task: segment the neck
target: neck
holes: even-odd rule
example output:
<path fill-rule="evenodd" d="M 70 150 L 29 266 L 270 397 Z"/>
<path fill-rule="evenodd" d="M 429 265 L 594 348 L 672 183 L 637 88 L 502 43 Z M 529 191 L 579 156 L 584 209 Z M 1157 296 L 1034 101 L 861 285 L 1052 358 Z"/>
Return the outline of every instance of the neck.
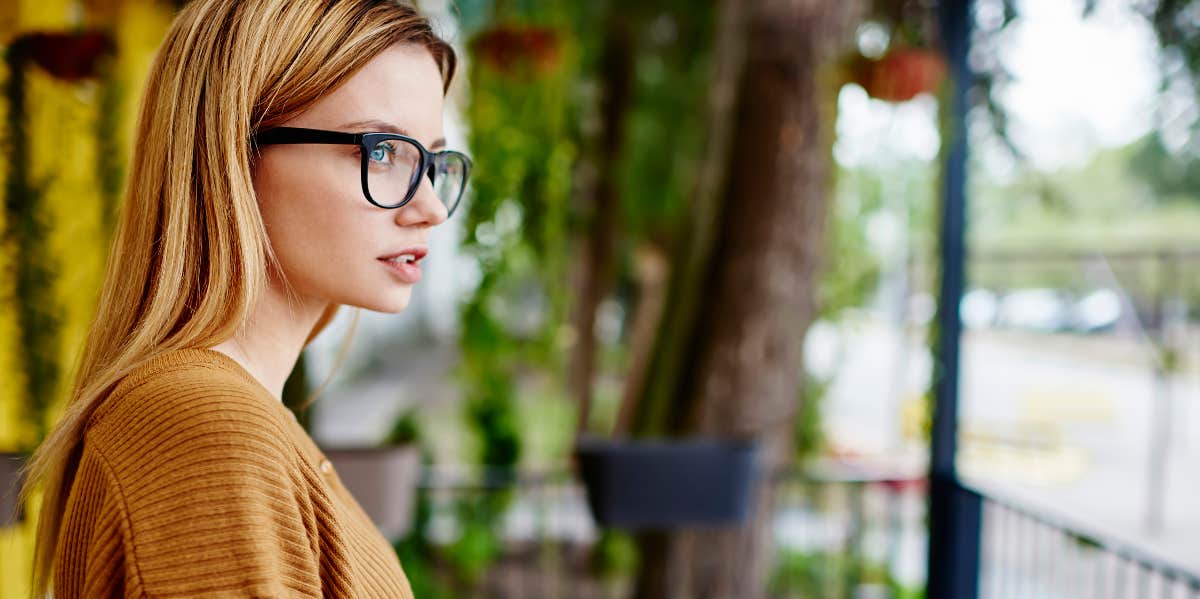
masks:
<path fill-rule="evenodd" d="M 282 400 L 282 388 L 293 369 L 308 336 L 327 305 L 319 302 L 305 302 L 289 295 L 273 280 L 253 309 L 245 326 L 233 337 L 211 348 L 227 355 L 236 361 L 259 381 L 276 399 Z"/>

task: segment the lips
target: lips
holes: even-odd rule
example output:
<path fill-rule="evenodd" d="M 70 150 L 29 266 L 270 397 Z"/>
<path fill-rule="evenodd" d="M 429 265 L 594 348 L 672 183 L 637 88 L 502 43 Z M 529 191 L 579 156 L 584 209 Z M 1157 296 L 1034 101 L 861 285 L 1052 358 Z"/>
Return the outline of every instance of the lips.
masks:
<path fill-rule="evenodd" d="M 408 284 L 414 284 L 422 278 L 422 272 L 418 262 L 427 255 L 427 249 L 423 247 L 413 247 L 377 258 L 386 268 L 402 282 Z"/>
<path fill-rule="evenodd" d="M 412 262 L 417 262 L 427 255 L 428 249 L 422 246 L 414 246 L 409 248 L 379 257 L 380 260 L 388 260 L 402 258 L 400 257 L 410 256 Z"/>

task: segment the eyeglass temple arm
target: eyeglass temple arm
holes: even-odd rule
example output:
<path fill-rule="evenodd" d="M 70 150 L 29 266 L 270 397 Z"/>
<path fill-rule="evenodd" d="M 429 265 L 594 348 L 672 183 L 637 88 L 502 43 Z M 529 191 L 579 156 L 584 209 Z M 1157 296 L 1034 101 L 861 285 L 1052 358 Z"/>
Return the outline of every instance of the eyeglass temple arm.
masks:
<path fill-rule="evenodd" d="M 348 145 L 355 145 L 360 143 L 363 136 L 359 134 L 312 129 L 287 127 L 271 128 L 253 135 L 252 141 L 258 146 L 277 144 L 293 144 L 302 143 Z"/>

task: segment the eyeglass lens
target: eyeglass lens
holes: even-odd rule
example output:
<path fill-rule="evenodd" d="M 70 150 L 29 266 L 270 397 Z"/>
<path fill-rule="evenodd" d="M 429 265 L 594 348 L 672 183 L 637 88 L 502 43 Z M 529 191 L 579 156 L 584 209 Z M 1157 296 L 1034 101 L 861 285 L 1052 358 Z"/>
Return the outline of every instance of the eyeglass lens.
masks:
<path fill-rule="evenodd" d="M 408 195 L 410 190 L 420 183 L 417 171 L 421 161 L 421 154 L 417 146 L 402 139 L 385 139 L 377 142 L 367 156 L 367 177 L 368 191 L 375 202 L 384 206 L 396 206 L 402 203 Z M 443 153 L 434 155 L 434 165 L 428 172 L 435 193 L 449 212 L 453 212 L 465 182 L 466 166 L 461 157 L 454 153 Z"/>
<path fill-rule="evenodd" d="M 436 154 L 434 167 L 430 173 L 434 190 L 449 212 L 453 212 L 461 196 L 465 183 L 467 168 L 462 156 L 454 153 Z"/>

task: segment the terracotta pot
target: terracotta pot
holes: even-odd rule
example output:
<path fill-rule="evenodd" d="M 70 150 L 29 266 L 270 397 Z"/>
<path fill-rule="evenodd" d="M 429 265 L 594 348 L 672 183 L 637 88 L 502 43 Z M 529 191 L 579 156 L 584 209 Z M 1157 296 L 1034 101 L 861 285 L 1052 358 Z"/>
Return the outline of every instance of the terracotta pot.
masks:
<path fill-rule="evenodd" d="M 87 31 L 78 33 L 52 32 L 31 33 L 14 40 L 13 46 L 20 49 L 29 59 L 57 78 L 70 81 L 82 80 L 96 76 L 99 59 L 115 51 L 115 44 L 109 33 L 97 31 Z"/>
<path fill-rule="evenodd" d="M 560 64 L 562 53 L 560 34 L 553 28 L 533 25 L 499 24 L 480 32 L 472 41 L 470 45 L 472 53 L 487 64 L 503 72 L 511 72 L 519 65 L 530 65 L 538 72 L 549 72 Z"/>
<path fill-rule="evenodd" d="M 17 499 L 22 479 L 19 475 L 19 470 L 25 463 L 27 459 L 27 454 L 10 452 L 0 452 L 0 528 L 19 524 L 25 520 L 24 505 L 18 505 Z"/>
<path fill-rule="evenodd" d="M 603 527 L 634 529 L 668 529 L 693 526 L 735 525 L 744 521 L 748 513 L 753 489 L 758 479 L 757 446 L 750 443 L 701 438 L 676 441 L 637 441 L 581 440 L 576 448 L 579 471 L 587 490 L 588 501 L 597 523 Z"/>
<path fill-rule="evenodd" d="M 412 527 L 416 498 L 416 490 L 420 480 L 422 464 L 420 450 L 416 445 L 357 448 L 320 448 L 325 456 L 331 461 L 339 479 L 350 492 L 386 538 L 394 540 L 407 534 Z"/>
<path fill-rule="evenodd" d="M 943 57 L 934 50 L 923 48 L 900 47 L 890 51 L 879 60 L 870 60 L 860 57 L 853 68 L 853 79 L 863 87 L 872 98 L 893 102 L 902 102 L 911 100 L 921 93 L 936 93 L 946 75 L 946 66 Z"/>

